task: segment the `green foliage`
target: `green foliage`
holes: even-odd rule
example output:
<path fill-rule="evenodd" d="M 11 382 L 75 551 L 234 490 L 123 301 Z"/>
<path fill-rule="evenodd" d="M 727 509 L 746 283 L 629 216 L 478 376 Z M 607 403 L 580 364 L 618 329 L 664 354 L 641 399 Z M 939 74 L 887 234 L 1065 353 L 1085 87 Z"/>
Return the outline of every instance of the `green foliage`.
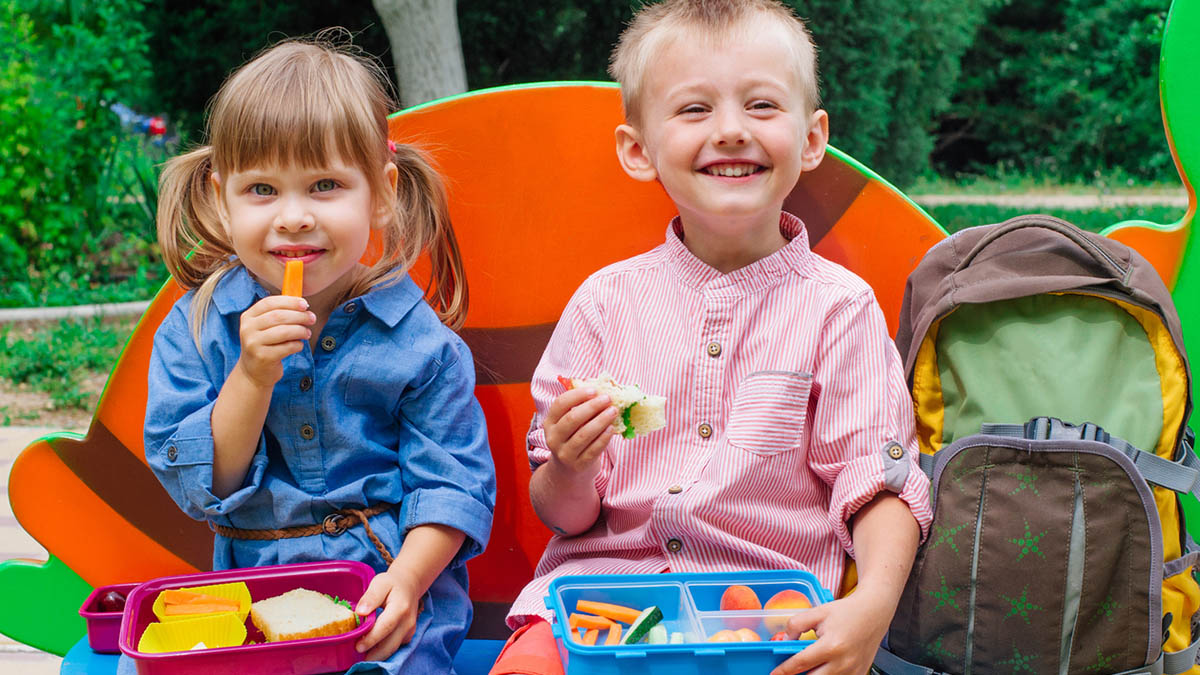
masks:
<path fill-rule="evenodd" d="M 134 328 L 134 321 L 105 322 L 98 318 L 82 320 L 66 320 L 26 334 L 16 334 L 10 325 L 0 326 L 0 376 L 18 384 L 27 384 L 34 389 L 50 393 L 53 404 L 60 407 L 86 408 L 89 404 L 88 395 L 80 390 L 77 384 L 86 373 L 107 372 L 111 369 Z"/>
<path fill-rule="evenodd" d="M 965 170 L 1009 161 L 1017 170 L 1048 173 L 1069 181 L 1121 168 L 1139 179 L 1160 181 L 1173 179 L 1173 164 L 1164 139 L 1157 92 L 1157 64 L 1169 0 L 1010 0 L 990 12 L 974 43 L 963 59 L 963 73 L 952 107 L 942 121 L 941 136 L 935 157 L 942 169 Z"/>
<path fill-rule="evenodd" d="M 131 223 L 126 213 L 131 207 L 144 208 L 143 196 L 113 189 L 128 157 L 137 150 L 123 141 L 118 118 L 105 106 L 118 101 L 136 105 L 145 98 L 148 79 L 145 34 L 138 20 L 143 0 L 109 0 L 105 2 L 36 0 L 0 0 L 0 49 L 9 56 L 0 79 L 0 235 L 0 304 L 31 304 L 40 300 L 47 285 L 77 290 L 131 275 L 129 255 L 141 256 L 153 240 L 153 227 L 146 228 L 145 220 Z"/>

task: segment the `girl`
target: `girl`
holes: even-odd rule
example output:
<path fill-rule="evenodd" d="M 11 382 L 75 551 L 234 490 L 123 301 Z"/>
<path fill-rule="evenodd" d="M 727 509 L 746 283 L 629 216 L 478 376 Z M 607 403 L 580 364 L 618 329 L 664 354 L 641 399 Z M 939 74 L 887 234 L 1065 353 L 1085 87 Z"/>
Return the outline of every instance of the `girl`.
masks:
<path fill-rule="evenodd" d="M 350 672 L 448 672 L 472 617 L 464 561 L 481 552 L 489 536 L 496 488 L 484 417 L 474 395 L 474 370 L 468 348 L 450 329 L 461 325 L 468 304 L 465 280 L 440 181 L 415 149 L 390 144 L 386 115 L 393 109 L 379 66 L 355 51 L 321 38 L 280 43 L 249 62 L 228 78 L 213 101 L 207 128 L 210 144 L 171 160 L 163 172 L 158 219 L 159 240 L 169 272 L 187 291 L 157 331 L 149 373 L 145 439 L 147 460 L 173 499 L 192 517 L 207 520 L 215 531 L 214 569 L 334 559 L 364 560 L 378 572 L 354 610 L 364 616 L 383 607 L 372 630 L 356 645 L 367 661 Z M 432 262 L 431 305 L 406 273 L 414 259 L 428 248 Z M 279 295 L 286 261 L 304 262 L 303 298 Z M 374 231 L 381 245 L 368 247 Z"/>

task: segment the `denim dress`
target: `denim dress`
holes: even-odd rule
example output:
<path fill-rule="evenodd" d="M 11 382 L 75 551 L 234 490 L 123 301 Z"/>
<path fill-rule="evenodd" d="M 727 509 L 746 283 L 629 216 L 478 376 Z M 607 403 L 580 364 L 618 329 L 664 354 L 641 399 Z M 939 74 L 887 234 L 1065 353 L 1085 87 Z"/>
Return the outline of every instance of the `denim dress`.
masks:
<path fill-rule="evenodd" d="M 410 278 L 376 289 L 336 306 L 321 333 L 318 345 L 283 359 L 284 374 L 275 387 L 262 434 L 242 487 L 223 499 L 213 494 L 211 412 L 218 393 L 239 358 L 239 315 L 269 293 L 240 265 L 219 281 L 197 345 L 189 325 L 192 291 L 177 302 L 156 333 L 148 376 L 145 446 L 147 461 L 175 502 L 192 518 L 242 529 L 269 529 L 318 524 L 333 511 L 385 503 L 397 506 L 371 518 L 370 527 L 394 556 L 410 528 L 427 524 L 447 525 L 467 534 L 461 550 L 426 592 L 412 640 L 386 662 L 357 664 L 350 672 L 448 673 L 472 619 L 465 562 L 482 551 L 489 537 L 495 501 L 495 475 L 482 410 L 474 396 L 475 371 L 469 350 L 459 337 L 441 323 Z M 344 559 L 363 561 L 382 573 L 388 566 L 360 525 L 338 535 L 259 541 L 215 537 L 213 569 Z"/>

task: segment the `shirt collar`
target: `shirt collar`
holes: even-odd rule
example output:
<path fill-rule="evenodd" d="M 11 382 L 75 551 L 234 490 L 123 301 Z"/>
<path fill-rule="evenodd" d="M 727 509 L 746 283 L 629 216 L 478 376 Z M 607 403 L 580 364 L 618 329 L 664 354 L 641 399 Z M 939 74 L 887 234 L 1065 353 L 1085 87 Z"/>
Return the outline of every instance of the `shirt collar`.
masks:
<path fill-rule="evenodd" d="M 374 287 L 364 294 L 345 302 L 357 302 L 367 311 L 389 327 L 395 327 L 416 303 L 423 300 L 423 295 L 411 279 L 406 275 L 391 283 Z M 213 295 L 213 304 L 222 315 L 239 314 L 270 293 L 253 278 L 244 266 L 238 264 L 219 281 Z"/>
<path fill-rule="evenodd" d="M 675 265 L 684 282 L 696 288 L 727 288 L 737 291 L 748 292 L 771 285 L 787 272 L 802 270 L 810 254 L 807 232 L 803 222 L 797 217 L 787 212 L 781 212 L 779 228 L 782 235 L 790 241 L 776 252 L 737 270 L 723 274 L 695 256 L 683 243 L 684 235 L 679 215 L 672 219 L 666 233 L 666 246 L 668 257 Z"/>

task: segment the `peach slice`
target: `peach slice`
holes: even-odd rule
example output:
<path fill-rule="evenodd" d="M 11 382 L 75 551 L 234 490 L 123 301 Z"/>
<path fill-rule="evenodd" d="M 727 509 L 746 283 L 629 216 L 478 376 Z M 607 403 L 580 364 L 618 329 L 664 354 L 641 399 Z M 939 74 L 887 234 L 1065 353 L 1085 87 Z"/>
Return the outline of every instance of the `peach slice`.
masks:
<path fill-rule="evenodd" d="M 785 589 L 772 596 L 764 605 L 764 609 L 804 609 L 811 608 L 811 602 L 802 592 L 792 589 Z M 786 629 L 788 616 L 765 616 L 763 621 L 767 631 L 773 634 Z"/>
<path fill-rule="evenodd" d="M 734 632 L 742 642 L 755 642 L 762 641 L 761 636 L 755 631 L 749 628 L 739 628 Z"/>

